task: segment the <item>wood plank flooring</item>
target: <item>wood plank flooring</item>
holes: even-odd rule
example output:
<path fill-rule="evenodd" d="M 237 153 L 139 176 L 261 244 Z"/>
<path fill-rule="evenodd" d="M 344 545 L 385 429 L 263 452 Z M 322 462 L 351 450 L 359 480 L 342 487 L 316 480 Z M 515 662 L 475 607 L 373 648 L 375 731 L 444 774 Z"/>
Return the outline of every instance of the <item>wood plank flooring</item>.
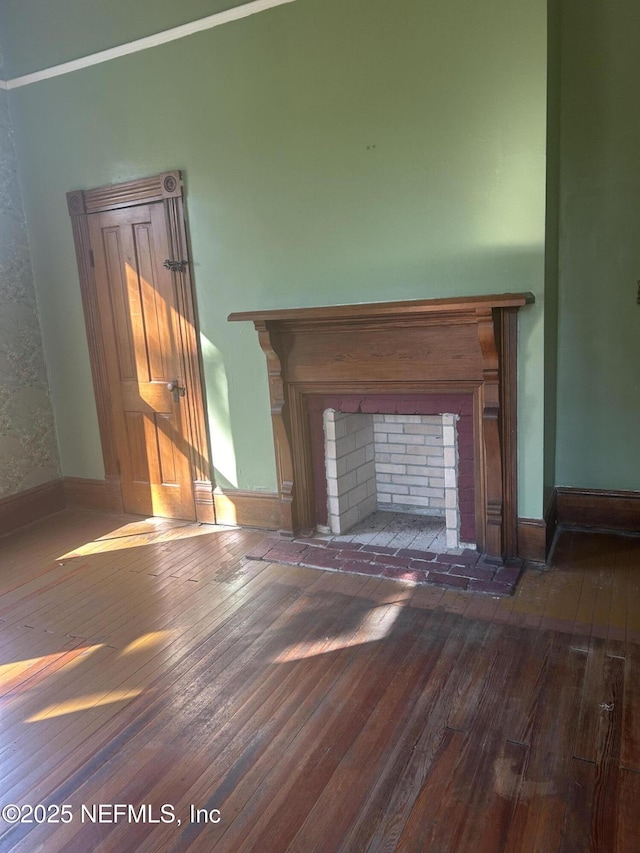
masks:
<path fill-rule="evenodd" d="M 185 851 L 326 853 L 372 851 L 554 853 L 638 853 L 640 846 L 640 538 L 575 532 L 562 534 L 550 569 L 528 568 L 513 597 L 506 599 L 244 559 L 263 536 L 258 532 L 67 511 L 0 539 L 0 807 L 9 807 L 0 823 L 0 851 L 78 852 Z"/>

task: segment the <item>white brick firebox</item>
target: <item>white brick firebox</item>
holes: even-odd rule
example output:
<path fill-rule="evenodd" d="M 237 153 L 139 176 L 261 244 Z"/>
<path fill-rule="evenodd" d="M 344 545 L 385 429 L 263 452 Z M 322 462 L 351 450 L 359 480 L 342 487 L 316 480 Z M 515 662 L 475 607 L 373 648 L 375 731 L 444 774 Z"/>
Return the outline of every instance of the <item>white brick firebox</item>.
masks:
<path fill-rule="evenodd" d="M 457 455 L 455 429 L 456 415 L 416 415 L 343 413 L 328 408 L 323 414 L 328 502 L 328 524 L 330 533 L 342 535 L 377 509 L 442 517 L 445 521 L 447 547 L 456 549 L 460 544 L 460 524 L 457 495 Z"/>

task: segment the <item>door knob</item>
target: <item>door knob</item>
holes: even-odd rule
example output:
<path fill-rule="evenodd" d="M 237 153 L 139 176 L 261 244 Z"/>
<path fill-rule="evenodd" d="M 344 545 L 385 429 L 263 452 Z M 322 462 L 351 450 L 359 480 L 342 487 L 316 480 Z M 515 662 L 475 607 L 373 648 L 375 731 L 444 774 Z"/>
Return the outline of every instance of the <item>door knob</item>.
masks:
<path fill-rule="evenodd" d="M 173 398 L 175 402 L 179 402 L 179 397 L 185 396 L 186 391 L 185 387 L 180 385 L 179 379 L 175 379 L 167 383 L 167 390 L 173 392 Z"/>

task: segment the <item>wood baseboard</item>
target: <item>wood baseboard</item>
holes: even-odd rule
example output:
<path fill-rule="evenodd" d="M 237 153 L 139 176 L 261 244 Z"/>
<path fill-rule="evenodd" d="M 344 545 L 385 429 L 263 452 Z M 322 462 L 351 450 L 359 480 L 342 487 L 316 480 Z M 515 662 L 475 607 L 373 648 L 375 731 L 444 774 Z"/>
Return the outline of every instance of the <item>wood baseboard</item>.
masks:
<path fill-rule="evenodd" d="M 214 492 L 214 501 L 216 512 L 216 523 L 227 524 L 265 529 L 279 529 L 281 520 L 279 498 L 276 493 L 267 493 L 230 490 L 224 493 L 219 490 Z M 518 519 L 518 554 L 519 558 L 544 562 L 551 543 L 552 534 L 549 538 L 548 526 L 543 519 Z"/>
<path fill-rule="evenodd" d="M 64 477 L 64 484 L 65 494 L 68 506 L 97 511 L 120 514 L 124 512 L 119 477 L 108 477 L 104 480 L 72 477 Z M 214 504 L 212 490 L 212 485 L 210 481 L 194 481 L 194 491 L 197 521 L 203 523 L 215 523 Z"/>
<path fill-rule="evenodd" d="M 194 481 L 194 495 L 197 522 L 216 524 L 213 490 L 212 482 L 208 480 L 202 480 L 200 481 Z"/>
<path fill-rule="evenodd" d="M 0 500 L 0 535 L 5 534 L 25 525 L 65 509 L 66 504 L 62 478 L 7 497 Z"/>
<path fill-rule="evenodd" d="M 531 519 L 519 518 L 517 525 L 517 540 L 518 558 L 540 562 L 544 562 L 548 552 L 548 526 L 544 519 Z"/>
<path fill-rule="evenodd" d="M 640 532 L 640 492 L 632 491 L 612 491 L 558 487 L 557 492 L 557 511 L 558 523 L 566 526 L 600 528 L 628 532 Z"/>
<path fill-rule="evenodd" d="M 550 500 L 545 512 L 546 532 L 546 553 L 548 555 L 552 547 L 558 524 L 557 489 L 554 489 Z"/>
<path fill-rule="evenodd" d="M 281 515 L 279 494 L 236 490 L 221 491 L 216 489 L 213 494 L 215 509 L 216 523 L 275 530 L 281 528 Z"/>
<path fill-rule="evenodd" d="M 113 482 L 114 478 L 102 480 L 72 477 L 64 477 L 64 490 L 67 506 L 109 513 L 119 513 L 123 512 L 119 482 Z"/>

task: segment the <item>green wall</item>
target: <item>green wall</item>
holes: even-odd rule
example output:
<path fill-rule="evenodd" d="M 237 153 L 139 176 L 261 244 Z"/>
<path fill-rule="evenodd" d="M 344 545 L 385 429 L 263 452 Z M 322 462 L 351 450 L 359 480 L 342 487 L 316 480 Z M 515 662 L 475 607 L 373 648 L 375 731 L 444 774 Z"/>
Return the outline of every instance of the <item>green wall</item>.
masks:
<path fill-rule="evenodd" d="M 638 45 L 640 41 L 640 7 L 636 0 L 593 0 L 588 4 L 575 0 L 564 0 L 562 9 L 561 128 L 561 238 L 559 319 L 557 485 L 609 489 L 640 489 L 640 454 L 636 445 L 640 434 L 640 305 L 636 304 L 640 264 L 640 130 Z"/>
<path fill-rule="evenodd" d="M 102 466 L 70 225 L 64 193 L 175 168 L 184 169 L 214 455 L 219 482 L 248 489 L 276 488 L 264 358 L 251 324 L 227 324 L 229 312 L 262 308 L 533 290 L 538 301 L 520 316 L 519 459 L 520 516 L 541 517 L 543 496 L 544 254 L 546 85 L 546 4 L 540 0 L 497 0 L 434 2 L 411 0 L 301 0 L 171 44 L 10 92 L 18 137 L 37 288 L 64 474 L 100 478 Z M 86 20 L 67 17 L 68 31 L 56 58 L 44 32 L 35 35 L 26 53 L 32 67 L 69 58 L 86 33 Z M 92 3 L 93 49 L 105 14 L 105 47 L 123 32 L 124 4 Z M 12 56 L 12 72 L 30 70 L 27 62 Z M 59 0 L 57 7 L 77 8 L 79 0 Z M 187 10 L 216 11 L 193 1 Z M 134 16 L 131 36 L 144 34 Z M 108 23 L 113 6 L 119 24 Z"/>

